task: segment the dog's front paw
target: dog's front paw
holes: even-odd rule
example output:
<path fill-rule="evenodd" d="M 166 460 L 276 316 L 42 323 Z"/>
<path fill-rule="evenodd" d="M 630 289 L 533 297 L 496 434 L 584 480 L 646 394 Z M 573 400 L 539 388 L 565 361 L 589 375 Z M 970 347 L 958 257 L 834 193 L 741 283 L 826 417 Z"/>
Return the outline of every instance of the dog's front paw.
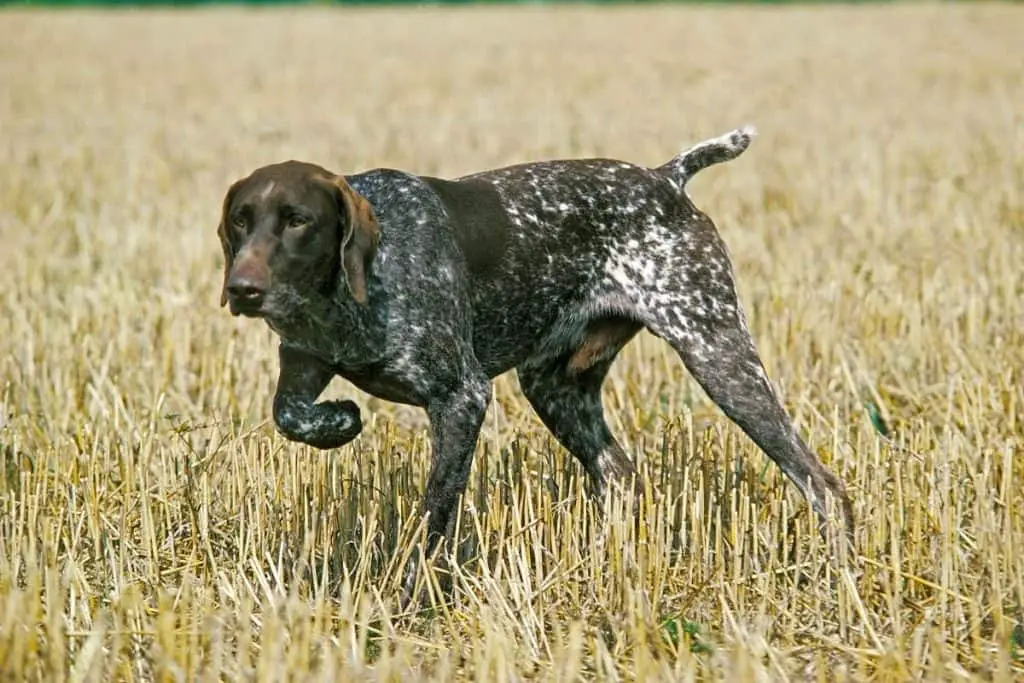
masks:
<path fill-rule="evenodd" d="M 356 438 L 362 430 L 360 408 L 352 400 L 328 401 L 318 404 L 312 404 L 297 400 L 291 400 L 285 396 L 279 396 L 275 403 L 275 423 L 279 432 L 289 440 L 307 444 L 319 449 L 328 449 L 341 447 Z"/>
<path fill-rule="evenodd" d="M 361 412 L 359 406 L 351 400 L 340 400 L 338 401 L 328 401 L 317 406 L 323 413 L 323 421 L 325 425 L 324 441 L 328 444 L 319 448 L 336 448 L 346 444 L 353 440 L 360 434 L 362 429 Z"/>

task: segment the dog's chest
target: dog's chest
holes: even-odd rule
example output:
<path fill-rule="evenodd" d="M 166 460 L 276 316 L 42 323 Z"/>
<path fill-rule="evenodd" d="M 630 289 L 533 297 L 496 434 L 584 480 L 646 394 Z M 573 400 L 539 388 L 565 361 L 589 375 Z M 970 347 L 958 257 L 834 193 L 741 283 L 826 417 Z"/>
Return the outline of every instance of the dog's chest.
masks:
<path fill-rule="evenodd" d="M 282 342 L 289 347 L 318 358 L 330 366 L 336 375 L 352 383 L 361 390 L 384 400 L 412 405 L 424 405 L 427 388 L 425 369 L 403 363 L 369 351 L 365 347 L 365 340 L 355 339 L 350 335 L 346 339 L 317 335 L 281 336 Z"/>
<path fill-rule="evenodd" d="M 397 372 L 388 363 L 376 363 L 355 367 L 335 367 L 335 373 L 361 390 L 383 400 L 410 405 L 421 406 L 426 404 L 426 385 L 405 373 Z"/>
<path fill-rule="evenodd" d="M 352 338 L 330 330 L 318 329 L 314 326 L 284 325 L 268 319 L 267 324 L 279 337 L 283 345 L 314 357 L 334 367 L 351 363 L 355 360 L 360 360 L 358 351 L 354 351 Z"/>

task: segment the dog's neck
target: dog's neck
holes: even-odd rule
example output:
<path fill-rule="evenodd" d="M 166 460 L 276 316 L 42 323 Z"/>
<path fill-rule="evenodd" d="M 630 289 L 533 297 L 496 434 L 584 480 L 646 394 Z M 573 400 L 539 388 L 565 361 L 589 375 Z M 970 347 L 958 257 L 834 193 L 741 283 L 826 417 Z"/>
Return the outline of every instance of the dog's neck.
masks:
<path fill-rule="evenodd" d="M 380 295 L 375 286 L 368 289 L 369 301 L 363 305 L 355 301 L 346 288 L 340 287 L 330 295 L 303 292 L 287 289 L 275 295 L 282 300 L 279 309 L 295 313 L 266 316 L 265 322 L 280 338 L 284 345 L 313 355 L 335 366 L 348 367 L 372 362 L 383 352 L 385 325 L 374 302 Z"/>

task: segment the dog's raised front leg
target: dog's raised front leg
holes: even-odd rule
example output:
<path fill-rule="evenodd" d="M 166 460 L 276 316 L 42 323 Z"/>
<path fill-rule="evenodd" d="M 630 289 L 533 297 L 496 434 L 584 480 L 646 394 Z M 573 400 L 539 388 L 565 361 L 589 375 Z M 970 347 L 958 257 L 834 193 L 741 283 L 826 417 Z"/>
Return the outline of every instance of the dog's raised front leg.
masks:
<path fill-rule="evenodd" d="M 362 426 L 359 408 L 354 402 L 348 400 L 315 402 L 335 374 L 326 363 L 308 354 L 286 347 L 282 344 L 279 349 L 280 369 L 278 382 L 273 404 L 273 415 L 278 431 L 289 440 L 305 443 L 319 449 L 337 448 L 351 441 L 360 433 Z"/>

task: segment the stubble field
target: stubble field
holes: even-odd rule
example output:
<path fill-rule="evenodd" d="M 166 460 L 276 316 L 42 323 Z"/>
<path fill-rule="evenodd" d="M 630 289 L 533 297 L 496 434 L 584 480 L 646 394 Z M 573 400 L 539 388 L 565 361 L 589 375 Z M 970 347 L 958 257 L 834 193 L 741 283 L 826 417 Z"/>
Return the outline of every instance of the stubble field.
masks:
<path fill-rule="evenodd" d="M 385 10 L 3 11 L 0 20 L 0 433 L 0 677 L 4 680 L 819 680 L 1019 680 L 1024 674 L 1024 74 L 1020 58 L 1023 8 L 996 4 L 835 7 L 518 8 Z M 423 414 L 368 398 L 338 379 L 327 394 L 356 399 L 367 423 L 358 441 L 327 453 L 284 441 L 269 422 L 277 346 L 266 327 L 217 308 L 222 260 L 214 229 L 228 183 L 264 163 L 298 157 L 344 173 L 382 165 L 446 177 L 528 159 L 600 155 L 659 165 L 684 146 L 746 123 L 761 133 L 741 159 L 707 171 L 690 184 L 692 198 L 718 223 L 735 261 L 742 300 L 766 366 L 810 446 L 848 483 L 857 516 L 855 562 L 830 565 L 804 501 L 771 463 L 706 398 L 667 346 L 645 334 L 620 356 L 605 387 L 608 420 L 660 495 L 632 525 L 611 500 L 603 515 L 583 495 L 581 469 L 549 438 L 508 375 L 500 378 L 479 445 L 460 533 L 466 539 L 451 601 L 419 614 L 398 613 L 400 567 L 416 535 L 415 512 L 430 457 Z"/>

